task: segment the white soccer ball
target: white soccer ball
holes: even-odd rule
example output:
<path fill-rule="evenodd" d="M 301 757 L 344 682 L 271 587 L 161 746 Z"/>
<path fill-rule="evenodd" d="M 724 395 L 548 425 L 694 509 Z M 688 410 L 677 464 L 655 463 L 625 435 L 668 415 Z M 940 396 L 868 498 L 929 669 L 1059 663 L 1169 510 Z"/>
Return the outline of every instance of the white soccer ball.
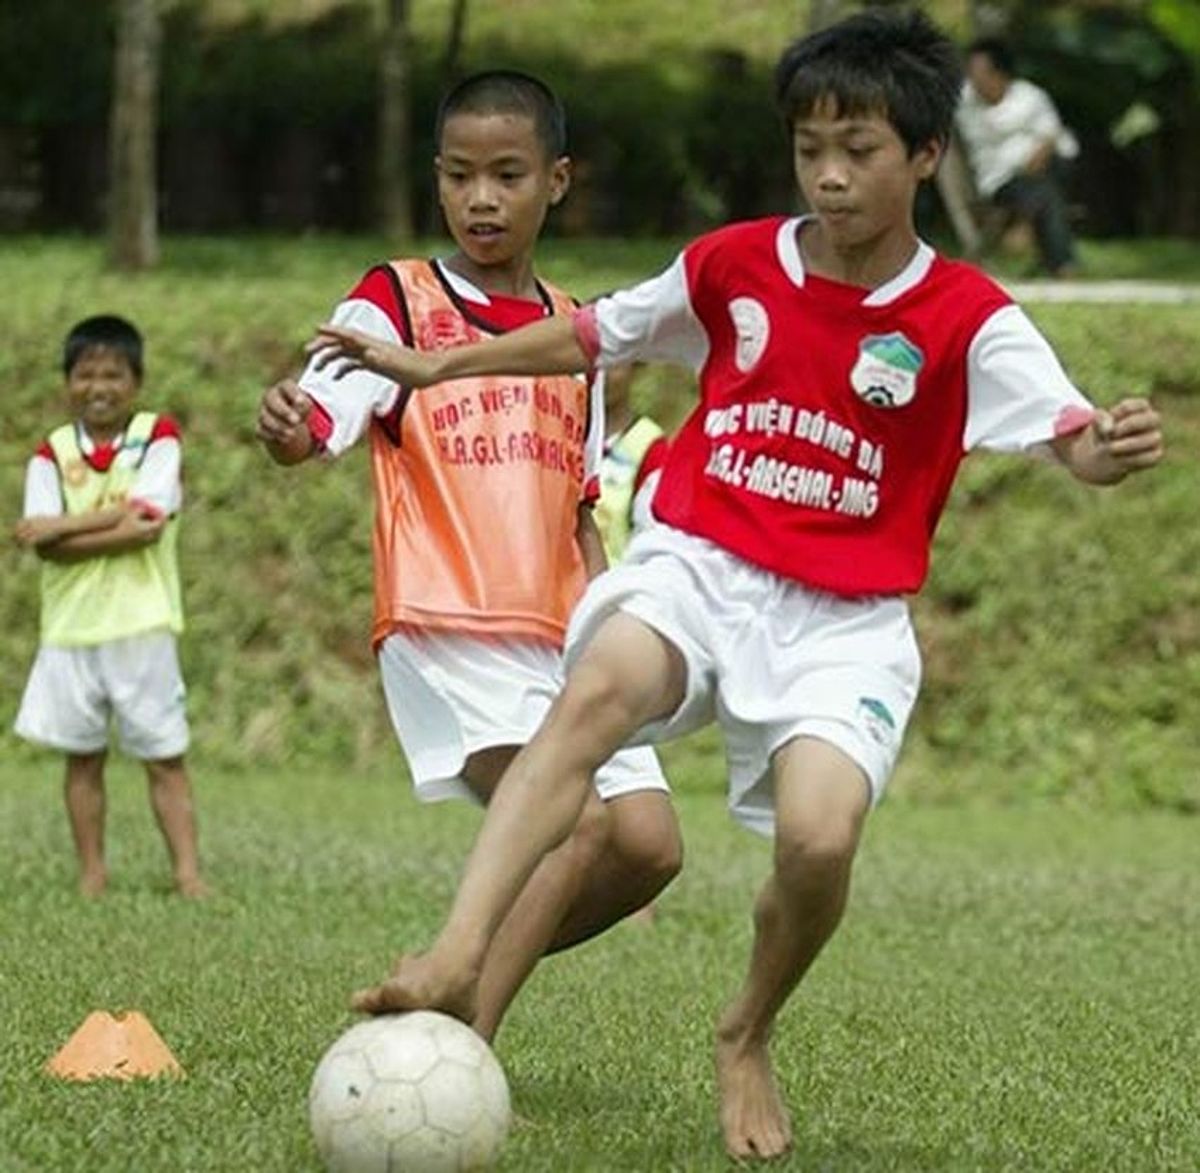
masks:
<path fill-rule="evenodd" d="M 310 1124 L 319 1154 L 330 1173 L 453 1173 L 490 1168 L 498 1155 L 510 1122 L 509 1092 L 502 1068 L 487 1044 L 469 1027 L 454 1018 L 429 1010 L 369 1018 L 354 1025 L 339 1037 L 325 1053 L 315 1071 L 309 1095 Z"/>

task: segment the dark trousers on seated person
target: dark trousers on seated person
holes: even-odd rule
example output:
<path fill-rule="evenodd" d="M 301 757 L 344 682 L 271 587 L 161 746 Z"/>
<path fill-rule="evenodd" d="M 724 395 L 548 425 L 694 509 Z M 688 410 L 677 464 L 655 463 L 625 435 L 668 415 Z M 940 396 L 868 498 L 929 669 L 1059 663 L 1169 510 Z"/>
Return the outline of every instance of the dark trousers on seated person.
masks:
<path fill-rule="evenodd" d="M 1032 225 L 1042 264 L 1052 276 L 1076 264 L 1074 244 L 1068 219 L 1066 203 L 1060 186 L 1054 175 L 1050 174 L 1020 175 L 1008 181 L 994 193 L 993 200 L 996 204 L 1029 221 Z"/>

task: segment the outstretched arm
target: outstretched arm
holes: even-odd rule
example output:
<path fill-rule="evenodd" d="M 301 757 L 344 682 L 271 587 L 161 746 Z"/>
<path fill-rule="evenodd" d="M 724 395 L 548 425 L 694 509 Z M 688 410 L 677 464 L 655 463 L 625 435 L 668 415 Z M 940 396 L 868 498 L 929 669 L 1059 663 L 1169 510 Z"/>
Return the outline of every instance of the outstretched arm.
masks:
<path fill-rule="evenodd" d="M 339 378 L 352 371 L 364 368 L 393 380 L 399 385 L 416 389 L 455 378 L 490 374 L 544 375 L 585 371 L 591 364 L 576 335 L 573 318 L 556 315 L 482 342 L 435 352 L 418 351 L 380 340 L 362 332 L 329 324 L 321 326 L 308 351 L 315 356 L 318 370 L 335 363 L 334 374 Z"/>
<path fill-rule="evenodd" d="M 1100 485 L 1118 483 L 1131 473 L 1153 467 L 1162 459 L 1163 439 L 1159 414 L 1146 399 L 1130 398 L 1121 401 L 1109 411 L 1101 411 L 1089 426 L 1051 442 L 1056 454 L 1076 478 L 1087 483 Z"/>
<path fill-rule="evenodd" d="M 601 536 L 590 505 L 582 504 L 577 509 L 576 541 L 583 559 L 586 575 L 589 581 L 609 568 Z"/>

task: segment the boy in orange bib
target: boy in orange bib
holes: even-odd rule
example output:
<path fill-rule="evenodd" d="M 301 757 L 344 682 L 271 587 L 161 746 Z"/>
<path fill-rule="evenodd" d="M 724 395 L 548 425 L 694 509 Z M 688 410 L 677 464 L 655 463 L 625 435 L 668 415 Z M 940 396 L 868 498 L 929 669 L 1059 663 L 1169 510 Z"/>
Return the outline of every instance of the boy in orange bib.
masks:
<path fill-rule="evenodd" d="M 563 683 L 561 653 L 568 619 L 588 580 L 606 566 L 593 516 L 604 437 L 602 388 L 570 375 L 459 379 L 417 391 L 365 370 L 341 379 L 311 364 L 298 380 L 270 387 L 259 406 L 258 434 L 277 463 L 291 465 L 317 455 L 335 458 L 366 434 L 370 445 L 376 502 L 374 641 L 391 716 L 422 800 L 470 796 L 486 804 L 505 767 L 537 727 Z M 445 98 L 438 116 L 436 173 L 441 206 L 457 249 L 445 259 L 396 261 L 371 269 L 334 311 L 338 323 L 430 352 L 483 339 L 537 320 L 573 313 L 573 300 L 535 277 L 532 254 L 547 210 L 562 199 L 570 182 L 562 109 L 554 95 L 536 78 L 495 70 L 463 81 Z M 651 749 L 621 750 L 596 771 L 594 789 L 571 836 L 533 877 L 482 967 L 477 998 L 468 1015 L 481 1035 L 491 1039 L 510 1000 L 541 954 L 591 937 L 654 897 L 679 869 L 681 846 L 667 788 Z"/>

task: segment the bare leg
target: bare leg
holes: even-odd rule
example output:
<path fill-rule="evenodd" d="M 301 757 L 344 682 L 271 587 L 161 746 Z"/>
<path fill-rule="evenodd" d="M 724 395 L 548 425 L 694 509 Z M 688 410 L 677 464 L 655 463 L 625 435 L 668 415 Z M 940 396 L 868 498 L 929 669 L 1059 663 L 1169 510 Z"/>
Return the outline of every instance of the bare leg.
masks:
<path fill-rule="evenodd" d="M 600 933 L 625 916 L 639 918 L 653 910 L 653 900 L 681 870 L 683 849 L 677 819 L 667 794 L 656 791 L 642 791 L 616 798 L 604 804 L 609 817 L 607 848 L 588 871 L 583 894 L 571 907 L 549 946 L 550 951 L 568 948 Z"/>
<path fill-rule="evenodd" d="M 603 851 L 608 821 L 606 813 L 594 794 L 588 796 L 581 814 L 567 841 L 542 859 L 491 943 L 481 970 L 471 1022 L 478 1034 L 490 1041 L 513 998 L 546 950 L 567 910 L 579 900 L 587 872 Z M 464 780 L 485 803 L 489 803 L 504 772 L 518 753 L 517 747 L 499 747 L 473 754 L 464 767 Z"/>
<path fill-rule="evenodd" d="M 792 1144 L 791 1122 L 774 1080 L 768 1046 L 776 1015 L 837 927 L 847 900 L 852 863 L 870 796 L 860 769 L 838 749 L 820 740 L 801 738 L 787 744 L 775 755 L 776 831 L 774 872 L 757 897 L 755 909 L 755 939 L 748 973 L 740 990 L 719 1018 L 716 1036 L 716 1057 L 721 1126 L 727 1151 L 735 1158 L 770 1158 L 786 1152 Z"/>
<path fill-rule="evenodd" d="M 360 992 L 353 1001 L 358 1010 L 373 1013 L 423 1008 L 438 1009 L 494 1030 L 495 1007 L 507 1001 L 553 936 L 572 900 L 584 900 L 582 887 L 573 888 L 554 914 L 540 923 L 541 942 L 534 952 L 532 934 L 508 956 L 523 956 L 523 968 L 507 992 L 491 978 L 482 986 L 485 963 L 504 922 L 542 861 L 569 839 L 588 804 L 593 773 L 639 726 L 676 708 L 683 696 L 684 668 L 680 655 L 648 627 L 629 617 L 617 614 L 606 622 L 574 669 L 534 739 L 516 755 L 496 790 L 471 853 L 448 920 L 430 952 L 402 957 L 392 977 L 380 986 Z M 581 920 L 578 940 L 631 909 L 618 907 Z M 491 1004 L 486 1021 L 480 1017 L 480 988 L 487 988 Z"/>
<path fill-rule="evenodd" d="M 492 1039 L 512 999 L 542 956 L 580 943 L 600 933 L 639 908 L 666 886 L 679 870 L 682 849 L 677 823 L 668 797 L 663 792 L 639 791 L 603 803 L 591 790 L 575 828 L 567 842 L 543 858 L 491 943 L 477 986 L 477 1004 L 472 1026 L 486 1039 Z"/>
<path fill-rule="evenodd" d="M 608 816 L 594 792 L 588 795 L 576 824 L 567 840 L 541 860 L 492 940 L 479 975 L 472 1026 L 484 1039 L 493 1040 L 502 1018 L 515 995 L 548 948 L 568 910 L 580 901 L 590 868 L 602 854 L 607 833 Z"/>
<path fill-rule="evenodd" d="M 64 797 L 80 869 L 79 892 L 86 897 L 96 897 L 104 892 L 107 881 L 104 853 L 105 801 L 104 778 L 105 750 L 92 754 L 68 754 L 66 758 Z"/>
<path fill-rule="evenodd" d="M 200 877 L 195 819 L 189 779 L 182 756 L 145 762 L 153 811 L 168 848 L 177 892 L 187 898 L 201 898 L 207 895 L 207 889 Z"/>

